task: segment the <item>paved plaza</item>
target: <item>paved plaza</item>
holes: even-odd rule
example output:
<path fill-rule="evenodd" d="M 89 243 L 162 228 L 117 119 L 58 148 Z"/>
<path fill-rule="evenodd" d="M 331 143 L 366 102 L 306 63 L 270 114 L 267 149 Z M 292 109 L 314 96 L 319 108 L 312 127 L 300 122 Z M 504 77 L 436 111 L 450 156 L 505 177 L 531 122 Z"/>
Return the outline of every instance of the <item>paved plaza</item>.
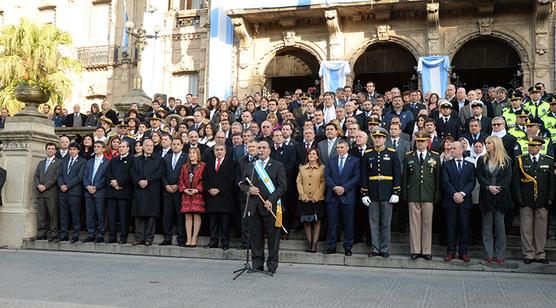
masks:
<path fill-rule="evenodd" d="M 417 270 L 378 269 L 334 266 L 281 264 L 275 277 L 269 277 L 259 274 L 246 274 L 234 281 L 232 271 L 242 266 L 240 261 L 228 261 L 74 253 L 16 250 L 0 250 L 0 307 L 76 307 L 105 306 L 122 307 L 265 307 L 269 306 L 298 307 L 538 307 L 554 307 L 556 300 L 556 277 L 552 275 Z"/>

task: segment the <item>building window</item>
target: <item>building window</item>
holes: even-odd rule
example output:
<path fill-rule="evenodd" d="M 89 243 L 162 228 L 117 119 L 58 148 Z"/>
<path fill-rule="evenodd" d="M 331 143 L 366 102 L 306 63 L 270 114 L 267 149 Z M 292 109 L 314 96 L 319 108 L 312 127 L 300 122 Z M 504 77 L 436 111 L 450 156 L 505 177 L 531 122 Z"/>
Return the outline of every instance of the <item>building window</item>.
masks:
<path fill-rule="evenodd" d="M 169 96 L 173 96 L 177 98 L 185 99 L 185 95 L 188 93 L 192 93 L 194 95 L 198 95 L 198 76 L 197 72 L 186 72 L 182 73 L 177 73 L 172 75 Z"/>
<path fill-rule="evenodd" d="M 47 6 L 49 7 L 45 7 L 39 8 L 39 14 L 40 22 L 45 24 L 49 24 L 56 25 L 56 7 L 52 6 Z"/>
<path fill-rule="evenodd" d="M 203 3 L 203 0 L 169 0 L 169 5 L 167 6 L 171 9 L 176 10 L 185 10 L 200 9 Z"/>
<path fill-rule="evenodd" d="M 90 15 L 89 26 L 89 41 L 92 46 L 109 45 L 110 43 L 110 19 L 111 7 L 110 2 L 104 2 L 102 3 L 93 3 Z"/>

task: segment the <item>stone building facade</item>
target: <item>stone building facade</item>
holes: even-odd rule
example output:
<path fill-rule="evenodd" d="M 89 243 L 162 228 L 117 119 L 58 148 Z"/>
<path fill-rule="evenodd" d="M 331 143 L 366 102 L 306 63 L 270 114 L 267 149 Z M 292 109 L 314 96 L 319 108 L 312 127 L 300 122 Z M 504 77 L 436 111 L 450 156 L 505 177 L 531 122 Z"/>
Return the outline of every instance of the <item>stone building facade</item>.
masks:
<path fill-rule="evenodd" d="M 227 55 L 233 63 L 232 78 L 232 93 L 241 96 L 252 93 L 318 86 L 320 62 L 327 60 L 348 60 L 352 72 L 347 79 L 348 84 L 362 87 L 367 80 L 375 81 L 379 90 L 395 85 L 404 88 L 415 88 L 420 83 L 416 68 L 418 57 L 428 55 L 449 55 L 452 64 L 451 81 L 468 87 L 529 85 L 539 81 L 544 82 L 549 90 L 554 90 L 554 4 L 552 0 L 468 0 L 426 1 L 422 0 L 342 1 L 329 0 L 299 7 L 251 8 L 229 2 L 227 12 L 231 19 L 234 32 L 233 54 Z M 130 36 L 127 53 L 122 46 L 126 11 L 134 25 L 142 25 L 151 35 L 156 24 L 162 29 L 153 39 L 149 39 L 142 55 L 143 88 L 149 97 L 157 93 L 183 98 L 187 92 L 206 99 L 210 83 L 208 79 L 211 0 L 32 0 L 20 1 L 0 0 L 0 24 L 16 23 L 20 16 L 53 23 L 72 34 L 75 46 L 74 55 L 83 62 L 84 72 L 75 78 L 73 97 L 66 104 L 78 102 L 86 108 L 92 103 L 106 98 L 113 103 L 120 101 L 132 88 L 132 80 L 136 74 L 137 54 L 133 46 L 134 38 Z"/>

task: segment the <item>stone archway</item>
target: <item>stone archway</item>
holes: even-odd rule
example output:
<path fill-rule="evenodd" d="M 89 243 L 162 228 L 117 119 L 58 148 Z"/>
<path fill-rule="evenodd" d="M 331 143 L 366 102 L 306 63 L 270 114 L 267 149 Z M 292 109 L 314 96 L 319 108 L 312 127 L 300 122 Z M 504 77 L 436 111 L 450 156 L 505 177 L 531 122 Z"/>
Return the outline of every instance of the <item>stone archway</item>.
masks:
<path fill-rule="evenodd" d="M 503 39 L 489 36 L 481 36 L 467 41 L 460 45 L 459 49 L 454 53 L 451 60 L 452 70 L 451 81 L 458 86 L 462 86 L 469 89 L 480 88 L 486 89 L 493 86 L 502 86 L 506 88 L 513 88 L 523 85 L 523 73 L 520 66 L 523 61 L 519 51 L 514 48 L 513 45 Z"/>
<path fill-rule="evenodd" d="M 353 84 L 355 90 L 359 90 L 364 89 L 365 84 L 369 81 L 373 81 L 377 87 L 377 91 L 381 93 L 393 87 L 398 87 L 403 90 L 417 88 L 418 84 L 418 76 L 415 69 L 417 65 L 417 60 L 418 54 L 416 50 L 406 48 L 407 44 L 402 44 L 392 41 L 380 41 L 368 45 L 365 49 L 355 53 L 356 59 L 353 55 L 349 62 L 352 63 L 352 71 L 354 75 Z"/>

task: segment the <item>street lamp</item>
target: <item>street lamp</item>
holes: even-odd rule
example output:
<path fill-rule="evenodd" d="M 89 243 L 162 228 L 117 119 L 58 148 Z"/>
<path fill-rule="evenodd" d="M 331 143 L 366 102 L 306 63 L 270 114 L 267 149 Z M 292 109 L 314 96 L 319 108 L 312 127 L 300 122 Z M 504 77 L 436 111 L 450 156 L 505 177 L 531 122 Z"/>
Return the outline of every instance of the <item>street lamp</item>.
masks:
<path fill-rule="evenodd" d="M 135 77 L 133 83 L 133 89 L 142 89 L 141 66 L 142 59 L 141 55 L 147 44 L 147 39 L 157 39 L 161 29 L 160 25 L 156 25 L 153 30 L 155 35 L 147 34 L 145 29 L 140 25 L 137 29 L 132 21 L 127 21 L 125 24 L 126 32 L 131 36 L 135 38 L 134 44 L 136 48 L 137 52 L 137 65 Z"/>

